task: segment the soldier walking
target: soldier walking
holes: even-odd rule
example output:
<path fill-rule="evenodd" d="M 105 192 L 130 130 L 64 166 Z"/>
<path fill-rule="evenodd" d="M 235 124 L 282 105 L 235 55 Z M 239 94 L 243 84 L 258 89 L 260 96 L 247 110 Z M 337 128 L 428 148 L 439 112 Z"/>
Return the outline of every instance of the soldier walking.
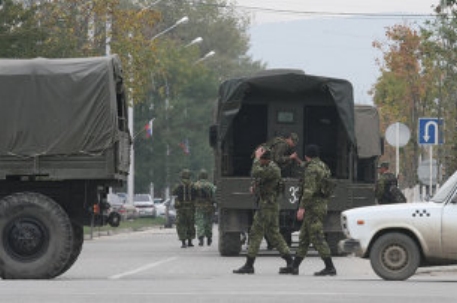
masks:
<path fill-rule="evenodd" d="M 251 175 L 254 181 L 250 189 L 253 194 L 255 190 L 259 197 L 258 210 L 256 211 L 249 235 L 250 241 L 246 262 L 241 268 L 232 271 L 233 273 L 240 274 L 254 274 L 254 269 L 253 265 L 262 240 L 265 234 L 273 246 L 280 252 L 281 256 L 286 262 L 288 267 L 292 265 L 292 258 L 287 244 L 279 231 L 279 204 L 277 200 L 278 192 L 278 186 L 281 179 L 280 169 L 271 159 L 271 151 L 267 148 L 258 148 L 255 153 L 255 159 L 252 168 Z"/>
<path fill-rule="evenodd" d="M 176 222 L 176 226 L 179 239 L 182 243 L 182 248 L 190 247 L 194 246 L 192 242 L 196 235 L 195 226 L 195 201 L 197 194 L 194 184 L 191 180 L 191 172 L 187 169 L 183 169 L 180 174 L 181 181 L 180 184 L 176 185 L 172 192 L 175 197 L 176 195 L 175 206 L 177 213 Z"/>
<path fill-rule="evenodd" d="M 324 178 L 329 178 L 331 174 L 330 170 L 325 163 L 320 160 L 319 155 L 319 149 L 317 145 L 307 145 L 305 148 L 305 161 L 306 161 L 302 185 L 302 194 L 296 220 L 303 221 L 299 235 L 299 246 L 292 265 L 280 269 L 280 273 L 298 275 L 299 273 L 299 267 L 301 263 L 306 256 L 311 242 L 325 263 L 325 268 L 318 272 L 314 273 L 315 276 L 333 276 L 337 273 L 332 261 L 330 249 L 324 235 L 323 228 L 324 220 L 326 216 L 329 197 L 324 197 L 321 187 Z"/>
<path fill-rule="evenodd" d="M 196 207 L 195 217 L 197 228 L 197 234 L 199 242 L 199 246 L 203 246 L 205 236 L 207 239 L 207 245 L 210 246 L 212 242 L 212 235 L 213 219 L 215 208 L 215 199 L 214 201 L 215 188 L 214 184 L 208 181 L 208 174 L 205 169 L 201 169 L 199 173 L 198 180 L 195 184 L 195 187 L 197 191 L 197 195 L 195 207 Z"/>

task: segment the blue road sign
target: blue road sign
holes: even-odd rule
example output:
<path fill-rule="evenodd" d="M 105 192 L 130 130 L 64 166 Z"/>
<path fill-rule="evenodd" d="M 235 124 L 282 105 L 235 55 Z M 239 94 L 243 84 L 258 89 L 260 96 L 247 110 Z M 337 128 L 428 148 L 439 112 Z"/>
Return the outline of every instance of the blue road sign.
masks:
<path fill-rule="evenodd" d="M 419 127 L 418 136 L 419 136 L 418 140 L 419 144 L 424 145 L 434 145 L 443 144 L 442 126 L 444 122 L 443 119 L 433 118 L 419 118 Z"/>

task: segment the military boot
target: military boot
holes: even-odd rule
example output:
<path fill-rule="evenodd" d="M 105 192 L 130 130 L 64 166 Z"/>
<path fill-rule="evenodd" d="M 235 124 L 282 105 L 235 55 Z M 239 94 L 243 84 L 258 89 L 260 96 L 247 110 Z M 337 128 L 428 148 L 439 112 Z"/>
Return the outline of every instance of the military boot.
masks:
<path fill-rule="evenodd" d="M 254 269 L 253 264 L 255 260 L 256 259 L 248 256 L 246 260 L 246 264 L 239 268 L 240 269 L 233 270 L 233 273 L 240 274 L 254 274 Z"/>
<path fill-rule="evenodd" d="M 187 247 L 186 242 L 185 240 L 182 240 L 182 244 L 181 248 L 186 248 Z"/>
<path fill-rule="evenodd" d="M 199 239 L 199 243 L 199 244 L 197 245 L 202 246 L 204 245 L 204 237 L 202 236 L 197 238 Z"/>
<path fill-rule="evenodd" d="M 325 264 L 325 268 L 322 270 L 313 274 L 316 276 L 335 276 L 337 273 L 332 261 L 331 257 L 327 257 L 329 258 L 323 258 L 323 260 Z"/>
<path fill-rule="evenodd" d="M 207 239 L 207 244 L 209 247 L 212 243 L 212 239 L 213 238 L 209 237 Z"/>
<path fill-rule="evenodd" d="M 282 256 L 282 257 L 286 262 L 286 267 L 282 267 L 279 269 L 279 273 L 282 274 L 289 274 L 293 271 L 292 270 L 293 259 L 290 254 L 287 254 Z"/>
<path fill-rule="evenodd" d="M 192 243 L 192 239 L 188 239 L 188 241 L 187 246 L 190 247 L 194 247 L 194 245 Z"/>
<path fill-rule="evenodd" d="M 291 266 L 290 267 L 288 266 L 280 269 L 280 274 L 287 274 L 298 275 L 299 273 L 299 267 L 302 261 L 303 261 L 303 257 L 295 256 Z"/>

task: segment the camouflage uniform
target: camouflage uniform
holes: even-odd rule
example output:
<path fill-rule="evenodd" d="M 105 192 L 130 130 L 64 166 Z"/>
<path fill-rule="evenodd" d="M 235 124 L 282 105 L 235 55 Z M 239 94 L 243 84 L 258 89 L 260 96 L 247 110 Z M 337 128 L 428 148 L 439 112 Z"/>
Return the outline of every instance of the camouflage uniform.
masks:
<path fill-rule="evenodd" d="M 207 180 L 208 176 L 206 170 L 201 169 L 199 176 L 199 180 L 195 184 L 197 195 L 195 207 L 196 207 L 195 217 L 197 228 L 197 234 L 199 241 L 199 245 L 202 246 L 203 244 L 203 238 L 206 237 L 208 246 L 212 243 L 212 234 L 213 218 L 215 209 L 214 202 L 214 195 L 216 187 L 212 183 Z"/>
<path fill-rule="evenodd" d="M 299 142 L 297 133 L 291 133 L 288 138 L 280 137 L 275 137 L 267 142 L 265 145 L 271 150 L 272 155 L 272 159 L 279 167 L 281 171 L 281 175 L 284 177 L 289 176 L 293 167 L 295 160 L 289 157 L 294 153 L 294 147 L 290 146 L 286 140 L 290 138 L 295 145 Z"/>
<path fill-rule="evenodd" d="M 380 175 L 379 178 L 376 183 L 375 190 L 375 196 L 377 200 L 378 204 L 389 204 L 397 202 L 393 200 L 393 196 L 388 194 L 388 191 L 391 185 L 393 185 L 397 186 L 397 180 L 394 174 L 389 172 L 385 172 Z"/>
<path fill-rule="evenodd" d="M 175 197 L 176 195 L 175 206 L 177 212 L 176 221 L 177 232 L 179 238 L 182 242 L 182 247 L 193 246 L 192 241 L 195 237 L 196 233 L 195 228 L 195 201 L 197 193 L 194 183 L 190 179 L 190 171 L 186 169 L 181 172 L 181 183 L 175 186 L 172 193 Z M 188 241 L 186 245 L 186 240 Z"/>
<path fill-rule="evenodd" d="M 249 235 L 250 241 L 245 265 L 238 269 L 233 271 L 233 273 L 240 274 L 254 274 L 254 269 L 253 265 L 263 237 L 267 235 L 273 246 L 281 253 L 281 257 L 286 261 L 288 267 L 290 267 L 293 261 L 287 244 L 279 231 L 279 204 L 277 200 L 278 192 L 278 186 L 281 179 L 280 169 L 275 162 L 271 161 L 271 152 L 267 147 L 259 159 L 255 159 L 252 167 L 251 174 L 253 181 L 252 187 L 259 199 L 258 204 L 258 209 L 255 214 Z"/>
<path fill-rule="evenodd" d="M 251 174 L 254 180 L 254 186 L 258 192 L 259 198 L 258 209 L 255 213 L 253 223 L 250 230 L 250 242 L 248 250 L 248 256 L 253 258 L 257 255 L 261 241 L 265 235 L 267 236 L 273 246 L 283 255 L 290 254 L 287 244 L 279 231 L 279 204 L 277 200 L 278 190 L 278 185 L 281 179 L 279 167 L 272 160 L 268 165 L 262 166 L 258 160 L 255 160 L 253 166 Z"/>
<path fill-rule="evenodd" d="M 305 168 L 302 186 L 302 195 L 299 208 L 305 208 L 305 213 L 299 236 L 299 246 L 296 255 L 302 258 L 306 256 L 310 243 L 315 247 L 322 259 L 331 257 L 331 252 L 324 235 L 323 228 L 324 221 L 327 213 L 327 205 L 330 199 L 322 197 L 320 190 L 320 185 L 323 178 L 330 175 L 330 171 L 326 164 L 316 157 L 305 164 Z"/>

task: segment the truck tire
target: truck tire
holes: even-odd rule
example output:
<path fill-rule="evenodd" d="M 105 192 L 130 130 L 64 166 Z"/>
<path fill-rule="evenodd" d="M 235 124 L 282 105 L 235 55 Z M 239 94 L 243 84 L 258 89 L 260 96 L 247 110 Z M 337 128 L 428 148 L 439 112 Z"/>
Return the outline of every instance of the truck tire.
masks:
<path fill-rule="evenodd" d="M 370 257 L 371 265 L 376 274 L 385 280 L 406 280 L 415 273 L 420 263 L 420 252 L 418 246 L 412 238 L 404 234 L 391 232 L 382 236 L 376 240 L 370 252 Z"/>
<path fill-rule="evenodd" d="M 330 233 L 326 233 L 326 240 L 329 246 L 332 256 L 343 256 L 347 255 L 346 253 L 342 252 L 338 249 L 338 243 L 342 240 L 346 238 L 342 232 L 328 232 Z"/>
<path fill-rule="evenodd" d="M 241 251 L 241 236 L 239 232 L 220 232 L 219 235 L 219 249 L 220 255 L 225 256 L 238 256 Z"/>
<path fill-rule="evenodd" d="M 0 200 L 0 276 L 4 279 L 49 279 L 58 276 L 68 263 L 72 253 L 73 245 L 73 230 L 68 216 L 61 206 L 48 197 L 38 193 L 23 192 L 25 193 L 15 193 Z"/>
<path fill-rule="evenodd" d="M 80 254 L 81 253 L 84 241 L 84 229 L 82 225 L 72 222 L 73 240 L 73 246 L 72 251 L 70 257 L 68 261 L 57 276 L 62 274 L 66 272 L 76 261 Z"/>

